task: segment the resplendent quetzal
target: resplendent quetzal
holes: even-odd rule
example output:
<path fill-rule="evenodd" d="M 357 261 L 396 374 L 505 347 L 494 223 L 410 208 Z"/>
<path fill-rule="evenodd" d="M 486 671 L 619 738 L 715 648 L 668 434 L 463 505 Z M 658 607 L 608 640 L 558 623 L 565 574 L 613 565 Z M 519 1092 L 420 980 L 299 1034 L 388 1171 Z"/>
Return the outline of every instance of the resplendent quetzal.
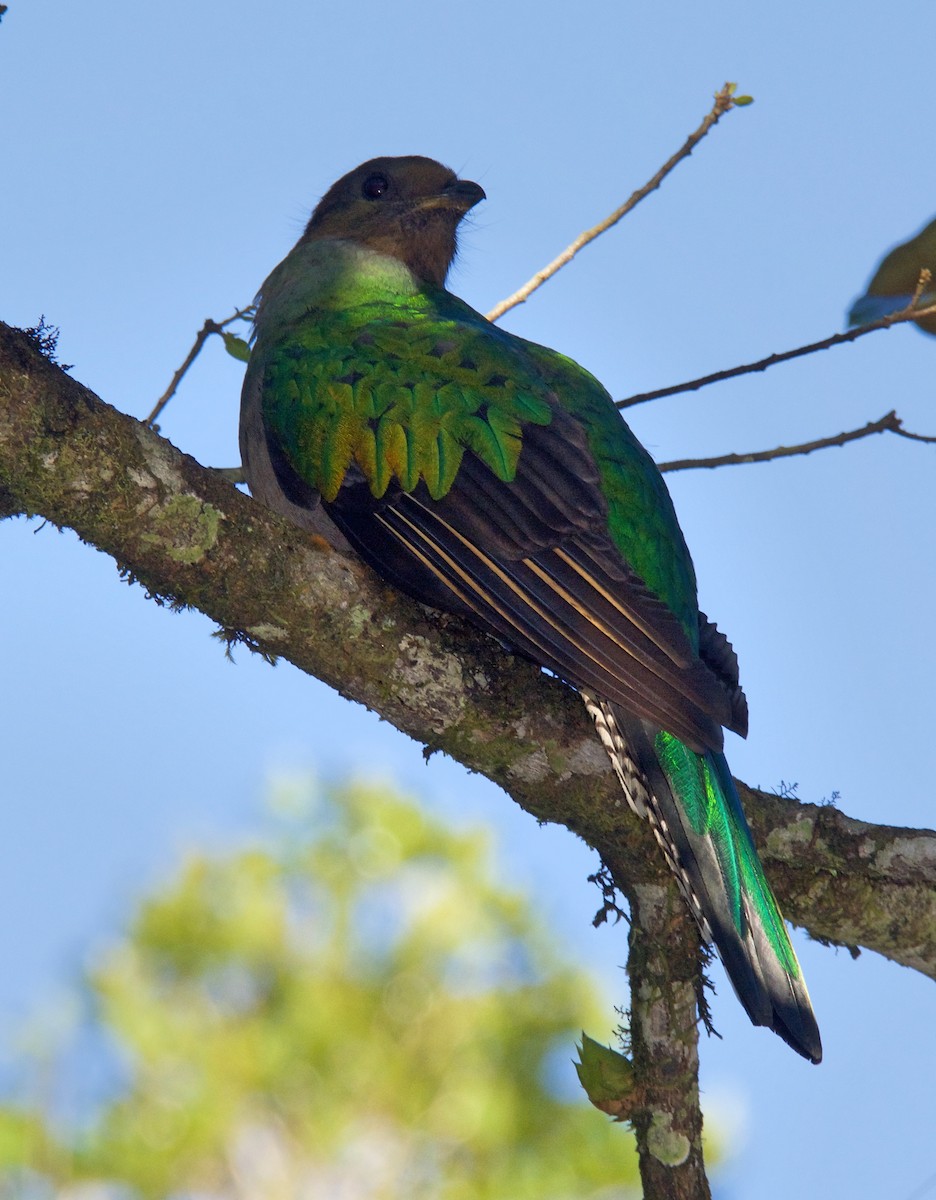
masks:
<path fill-rule="evenodd" d="M 820 1038 L 802 973 L 754 847 L 722 749 L 724 726 L 744 735 L 748 716 L 731 645 L 698 609 L 694 569 L 662 477 L 598 381 L 572 360 L 496 327 L 444 288 L 461 218 L 485 196 L 482 188 L 427 157 L 371 159 L 339 180 L 319 202 L 298 244 L 262 285 L 242 403 L 240 450 L 253 496 L 340 544 L 335 528 L 376 572 L 422 602 L 462 615 L 579 688 L 631 806 L 649 820 L 707 941 L 714 942 L 751 1021 L 770 1027 L 807 1059 L 821 1060 Z"/>

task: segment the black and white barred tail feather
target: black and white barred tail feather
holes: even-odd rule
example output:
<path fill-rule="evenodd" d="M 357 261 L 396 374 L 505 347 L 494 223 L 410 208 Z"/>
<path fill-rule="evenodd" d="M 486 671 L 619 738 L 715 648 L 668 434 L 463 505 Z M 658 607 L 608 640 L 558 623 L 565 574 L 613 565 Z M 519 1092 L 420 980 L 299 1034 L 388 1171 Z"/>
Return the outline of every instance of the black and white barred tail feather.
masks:
<path fill-rule="evenodd" d="M 744 815 L 723 756 L 708 752 L 710 776 L 724 812 L 717 814 L 711 828 L 702 829 L 687 810 L 686 799 L 676 796 L 655 748 L 656 729 L 612 703 L 581 693 L 630 806 L 639 816 L 647 818 L 706 943 L 714 943 L 738 997 L 753 1023 L 771 1028 L 799 1053 L 813 1062 L 821 1061 L 821 1041 L 806 986 L 775 901 L 758 860 Z"/>

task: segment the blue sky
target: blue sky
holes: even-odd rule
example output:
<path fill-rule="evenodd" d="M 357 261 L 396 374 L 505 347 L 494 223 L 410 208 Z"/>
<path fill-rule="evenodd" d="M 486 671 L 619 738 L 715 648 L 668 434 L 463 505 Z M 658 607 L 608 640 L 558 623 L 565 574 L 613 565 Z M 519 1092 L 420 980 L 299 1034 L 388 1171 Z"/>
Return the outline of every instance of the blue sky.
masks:
<path fill-rule="evenodd" d="M 703 374 L 833 333 L 885 249 L 916 231 L 936 211 L 936 166 L 925 132 L 923 65 L 936 36 L 933 5 L 694 3 L 422 2 L 223 4 L 14 1 L 0 28 L 0 101 L 4 114 L 4 183 L 0 191 L 0 319 L 30 325 L 43 313 L 62 330 L 60 353 L 78 378 L 115 406 L 142 417 L 165 386 L 206 316 L 221 318 L 246 301 L 295 239 L 312 204 L 338 175 L 374 154 L 421 153 L 438 157 L 485 187 L 449 286 L 480 309 L 489 308 L 642 183 L 697 124 L 726 78 L 756 97 L 753 107 L 733 113 L 642 207 L 504 322 L 508 328 L 577 357 L 619 397 Z M 274 670 L 242 653 L 228 664 L 205 618 L 162 611 L 118 580 L 113 564 L 69 535 L 18 520 L 0 525 L 0 617 L 4 633 L 0 771 L 0 1037 L 9 1046 L 15 1032 L 118 927 L 130 901 L 169 870 L 187 844 L 229 845 L 260 826 L 263 786 L 272 771 L 384 772 L 446 813 L 495 825 L 505 866 L 530 886 L 558 933 L 620 998 L 624 930 L 592 931 L 594 858 L 562 830 L 539 828 L 493 787 L 437 756 L 425 767 L 417 745 L 284 664 Z M 840 793 L 843 810 L 872 822 L 934 824 L 926 748 L 932 739 L 934 451 L 890 436 L 788 462 L 669 476 L 700 579 L 702 604 L 737 645 L 752 715 L 750 739 L 728 745 L 733 771 L 755 785 L 795 782 L 808 801 Z M 766 1032 L 751 1029 L 722 977 L 714 1013 L 724 1040 L 703 1044 L 703 1089 L 745 1115 L 736 1155 L 717 1183 L 721 1197 L 823 1195 L 908 1199 L 933 1173 L 933 983 L 867 953 L 858 959 L 797 939 L 822 1028 L 827 1061 L 812 1069 Z M 896 407 L 910 429 L 936 433 L 935 342 L 906 327 L 725 385 L 631 410 L 632 427 L 660 460 L 791 443 L 854 428 Z M 163 418 L 163 433 L 207 465 L 234 465 L 241 366 L 211 346 Z"/>

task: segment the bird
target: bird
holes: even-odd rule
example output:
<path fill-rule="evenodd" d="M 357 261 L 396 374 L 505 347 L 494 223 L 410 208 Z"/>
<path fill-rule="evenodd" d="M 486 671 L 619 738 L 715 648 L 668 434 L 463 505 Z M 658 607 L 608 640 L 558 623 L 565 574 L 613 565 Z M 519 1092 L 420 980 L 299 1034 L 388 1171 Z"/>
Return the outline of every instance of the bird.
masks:
<path fill-rule="evenodd" d="M 822 1045 L 803 974 L 755 848 L 723 751 L 724 727 L 746 736 L 748 716 L 734 649 L 699 609 L 694 567 L 663 477 L 598 380 L 574 360 L 495 325 L 445 288 L 461 221 L 486 196 L 483 188 L 429 157 L 413 156 L 372 158 L 338 179 L 317 204 L 299 241 L 259 289 L 241 405 L 240 443 L 244 474 L 254 497 L 342 549 L 350 548 L 385 580 L 425 604 L 463 617 L 513 651 L 539 664 L 580 691 L 628 802 L 650 824 L 707 943 L 713 942 L 751 1022 L 771 1028 L 805 1059 L 820 1062 Z"/>

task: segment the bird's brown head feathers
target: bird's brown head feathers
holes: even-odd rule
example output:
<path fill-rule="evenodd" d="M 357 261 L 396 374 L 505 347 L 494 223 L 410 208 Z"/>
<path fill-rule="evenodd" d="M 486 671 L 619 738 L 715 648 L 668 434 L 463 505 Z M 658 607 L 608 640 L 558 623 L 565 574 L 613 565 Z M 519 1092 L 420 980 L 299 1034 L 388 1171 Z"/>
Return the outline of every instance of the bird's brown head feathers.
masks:
<path fill-rule="evenodd" d="M 339 238 L 352 241 L 402 261 L 420 280 L 441 288 L 457 249 L 456 229 L 463 216 L 486 195 L 475 182 L 461 180 L 448 167 L 423 156 L 379 157 L 364 163 L 338 180 L 318 203 L 306 227 L 305 238 Z"/>

